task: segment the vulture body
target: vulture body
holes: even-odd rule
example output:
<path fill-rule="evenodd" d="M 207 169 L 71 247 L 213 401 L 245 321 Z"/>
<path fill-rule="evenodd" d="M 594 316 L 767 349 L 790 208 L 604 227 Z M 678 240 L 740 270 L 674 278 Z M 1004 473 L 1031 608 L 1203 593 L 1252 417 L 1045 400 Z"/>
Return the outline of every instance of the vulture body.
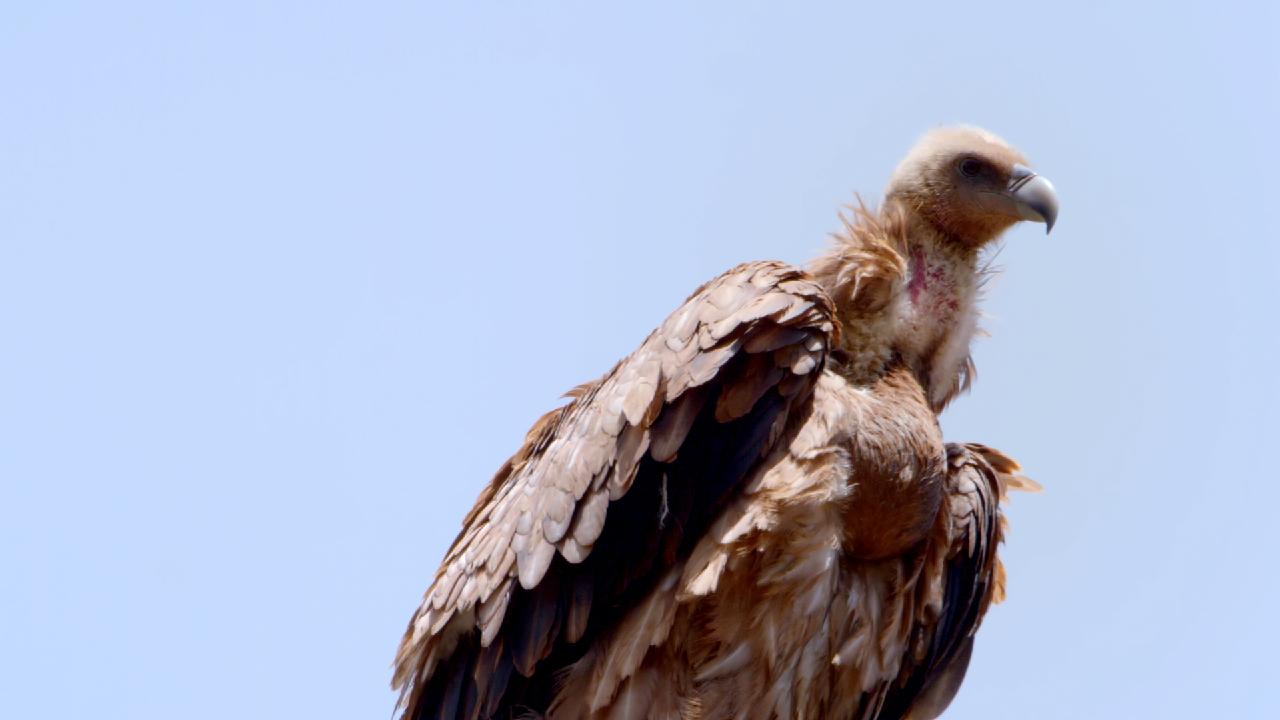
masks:
<path fill-rule="evenodd" d="M 744 263 L 699 288 L 640 347 L 601 378 L 572 390 L 567 404 L 543 416 L 481 494 L 409 625 L 396 658 L 394 683 L 408 720 L 530 717 L 709 720 L 737 718 L 935 718 L 959 688 L 982 614 L 1003 595 L 1004 576 L 996 552 L 1003 526 L 999 504 L 1007 489 L 1033 487 L 1007 455 L 978 444 L 945 444 L 936 416 L 973 376 L 968 347 L 976 328 L 980 250 L 1019 219 L 1054 222 L 1057 201 L 1048 182 L 1028 170 L 1018 152 L 985 131 L 963 128 L 930 132 L 898 167 L 879 210 L 855 209 L 829 251 L 804 270 L 778 262 Z"/>

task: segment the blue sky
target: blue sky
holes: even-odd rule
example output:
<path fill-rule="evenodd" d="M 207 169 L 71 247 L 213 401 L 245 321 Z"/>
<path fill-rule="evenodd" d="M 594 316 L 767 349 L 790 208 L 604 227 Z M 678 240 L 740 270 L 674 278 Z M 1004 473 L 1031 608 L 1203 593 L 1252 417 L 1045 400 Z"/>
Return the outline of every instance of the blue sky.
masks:
<path fill-rule="evenodd" d="M 1062 212 L 1053 236 L 1029 226 L 1008 234 L 985 307 L 992 336 L 977 343 L 978 384 L 942 418 L 950 439 L 983 441 L 1017 456 L 1047 491 L 1014 499 L 1009 542 L 1010 600 L 988 615 L 965 686 L 947 718 L 1274 717 L 1280 713 L 1275 522 L 1280 279 L 1278 10 L 1259 4 L 833 4 L 777 9 L 764 4 L 465 3 L 81 3 L 41 2 L 0 7 L 0 504 L 0 715 L 120 718 L 387 717 L 389 664 L 401 631 L 472 499 L 538 414 L 629 351 L 697 284 L 744 259 L 809 259 L 856 191 L 874 201 L 895 162 L 921 132 L 941 123 L 978 123 L 1016 143 L 1059 188 Z"/>

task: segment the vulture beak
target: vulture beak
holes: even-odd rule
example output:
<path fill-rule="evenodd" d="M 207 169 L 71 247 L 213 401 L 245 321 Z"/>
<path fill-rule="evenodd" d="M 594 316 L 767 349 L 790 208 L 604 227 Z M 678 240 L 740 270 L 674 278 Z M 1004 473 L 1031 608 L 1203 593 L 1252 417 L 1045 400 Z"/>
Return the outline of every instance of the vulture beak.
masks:
<path fill-rule="evenodd" d="M 1013 214 L 1022 219 L 1046 223 L 1046 235 L 1051 231 L 1056 219 L 1058 208 L 1057 196 L 1052 184 L 1048 179 L 1038 175 L 1028 168 L 1019 164 L 1015 164 L 1006 190 L 1004 194 L 1012 203 Z"/>

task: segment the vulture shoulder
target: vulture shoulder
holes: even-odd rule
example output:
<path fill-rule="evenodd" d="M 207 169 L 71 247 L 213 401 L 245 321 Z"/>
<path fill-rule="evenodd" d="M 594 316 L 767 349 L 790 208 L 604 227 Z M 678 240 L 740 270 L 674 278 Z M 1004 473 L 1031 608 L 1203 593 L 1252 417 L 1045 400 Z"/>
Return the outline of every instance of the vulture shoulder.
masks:
<path fill-rule="evenodd" d="M 571 401 L 537 420 L 517 453 L 502 466 L 470 512 L 405 633 L 396 658 L 394 679 L 406 718 L 468 718 L 505 717 L 548 706 L 555 690 L 555 672 L 582 657 L 594 635 L 622 618 L 695 543 L 751 471 L 777 445 L 785 430 L 807 413 L 814 386 L 838 333 L 832 301 L 803 270 L 776 261 L 742 264 L 701 287 L 632 353 L 603 377 L 570 392 Z"/>

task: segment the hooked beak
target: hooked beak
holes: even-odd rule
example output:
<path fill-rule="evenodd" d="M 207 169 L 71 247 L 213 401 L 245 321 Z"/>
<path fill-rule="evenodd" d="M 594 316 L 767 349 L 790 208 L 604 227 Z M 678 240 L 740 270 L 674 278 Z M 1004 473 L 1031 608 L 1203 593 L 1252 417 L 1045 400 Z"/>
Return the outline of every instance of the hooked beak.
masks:
<path fill-rule="evenodd" d="M 1050 181 L 1024 166 L 1015 164 L 1005 195 L 1012 201 L 1014 213 L 1022 219 L 1046 223 L 1046 235 L 1051 231 L 1057 217 L 1058 205 L 1056 193 Z"/>

